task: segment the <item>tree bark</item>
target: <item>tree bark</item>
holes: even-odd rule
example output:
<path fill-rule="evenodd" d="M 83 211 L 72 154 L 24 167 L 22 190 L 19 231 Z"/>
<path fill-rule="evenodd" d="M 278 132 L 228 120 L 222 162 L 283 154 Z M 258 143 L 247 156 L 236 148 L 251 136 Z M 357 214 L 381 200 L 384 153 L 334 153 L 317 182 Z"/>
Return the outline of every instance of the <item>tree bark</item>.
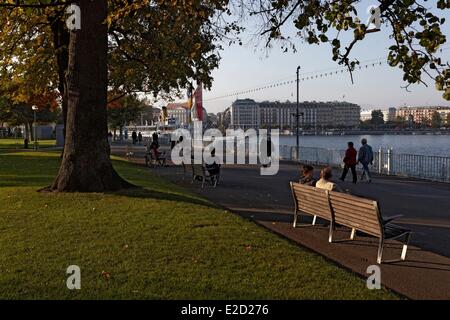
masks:
<path fill-rule="evenodd" d="M 106 19 L 107 13 L 107 0 L 81 0 L 77 2 L 81 10 L 81 30 L 70 31 L 69 56 L 67 78 L 68 99 L 67 122 L 65 141 L 65 149 L 59 173 L 50 190 L 60 192 L 97 192 L 112 191 L 130 186 L 116 172 L 113 168 L 110 159 L 110 148 L 107 138 L 107 55 L 108 44 Z"/>
<path fill-rule="evenodd" d="M 63 132 L 64 139 L 66 136 L 67 119 L 68 99 L 68 95 L 66 81 L 66 72 L 68 68 L 68 53 L 70 41 L 70 35 L 68 29 L 66 28 L 64 18 L 58 15 L 59 16 L 50 17 L 49 20 L 53 36 L 53 42 L 54 48 L 56 52 L 57 57 L 58 75 L 58 89 L 61 95 L 62 101 Z M 61 156 L 62 157 L 64 153 L 64 146 L 62 151 Z"/>

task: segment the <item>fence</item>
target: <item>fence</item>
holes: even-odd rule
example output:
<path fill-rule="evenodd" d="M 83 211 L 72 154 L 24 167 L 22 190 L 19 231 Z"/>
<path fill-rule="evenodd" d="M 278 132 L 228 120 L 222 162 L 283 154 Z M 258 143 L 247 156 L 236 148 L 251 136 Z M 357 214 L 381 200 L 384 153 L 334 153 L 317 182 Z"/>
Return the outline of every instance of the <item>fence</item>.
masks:
<path fill-rule="evenodd" d="M 435 181 L 450 183 L 450 157 L 431 156 L 406 154 L 397 154 L 391 149 L 385 150 L 381 149 L 377 151 L 374 149 L 374 160 L 372 170 L 381 174 L 416 178 Z M 341 166 L 345 151 L 311 147 L 300 147 L 299 154 L 299 161 L 316 165 L 320 165 Z M 288 146 L 280 146 L 280 159 L 297 161 L 297 152 L 296 147 Z"/>

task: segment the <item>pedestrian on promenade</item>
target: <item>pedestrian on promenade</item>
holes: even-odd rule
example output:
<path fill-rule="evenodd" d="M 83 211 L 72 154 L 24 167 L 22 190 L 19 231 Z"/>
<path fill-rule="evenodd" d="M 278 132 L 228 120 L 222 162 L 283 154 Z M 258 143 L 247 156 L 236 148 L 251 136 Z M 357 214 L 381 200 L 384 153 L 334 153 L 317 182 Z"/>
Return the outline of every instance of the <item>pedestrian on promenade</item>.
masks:
<path fill-rule="evenodd" d="M 215 185 L 218 180 L 219 179 L 221 166 L 214 161 L 212 164 L 210 164 L 206 163 L 205 166 L 211 179 L 212 184 Z M 216 153 L 215 147 L 211 152 L 211 157 L 214 158 L 215 156 L 215 151 Z"/>
<path fill-rule="evenodd" d="M 108 142 L 110 146 L 112 144 L 113 136 L 112 132 L 110 131 L 109 130 L 108 137 Z"/>
<path fill-rule="evenodd" d="M 132 134 L 132 141 L 133 145 L 135 145 L 137 141 L 138 137 L 137 139 L 137 135 L 136 131 L 133 131 Z"/>
<path fill-rule="evenodd" d="M 140 146 L 142 143 L 143 137 L 141 132 L 139 132 L 138 135 L 138 142 Z"/>
<path fill-rule="evenodd" d="M 152 140 L 155 144 L 156 142 L 156 144 L 159 149 L 159 138 L 157 132 L 154 132 L 152 135 Z"/>
<path fill-rule="evenodd" d="M 369 168 L 369 164 L 373 166 L 373 159 L 374 159 L 372 147 L 367 143 L 367 139 L 362 139 L 361 144 L 362 142 L 362 146 L 359 150 L 358 157 L 358 162 L 362 164 L 363 168 L 363 172 L 360 179 L 362 181 L 365 176 L 370 184 L 371 180 L 371 174 Z"/>
<path fill-rule="evenodd" d="M 306 185 L 314 187 L 316 186 L 316 181 L 313 176 L 314 172 L 314 168 L 312 166 L 308 165 L 304 165 L 302 169 L 302 176 L 300 179 L 300 184 Z"/>
<path fill-rule="evenodd" d="M 331 167 L 327 167 L 321 170 L 320 180 L 316 182 L 316 188 L 323 189 L 330 191 L 344 192 L 343 191 L 336 183 L 335 184 L 332 180 L 333 175 L 332 174 L 332 169 Z"/>
<path fill-rule="evenodd" d="M 344 164 L 344 168 L 340 180 L 344 182 L 347 174 L 350 169 L 351 171 L 353 180 L 353 184 L 357 182 L 356 164 L 357 164 L 357 152 L 355 148 L 354 147 L 354 143 L 352 142 L 348 142 L 348 148 L 346 151 L 345 156 L 343 160 Z"/>

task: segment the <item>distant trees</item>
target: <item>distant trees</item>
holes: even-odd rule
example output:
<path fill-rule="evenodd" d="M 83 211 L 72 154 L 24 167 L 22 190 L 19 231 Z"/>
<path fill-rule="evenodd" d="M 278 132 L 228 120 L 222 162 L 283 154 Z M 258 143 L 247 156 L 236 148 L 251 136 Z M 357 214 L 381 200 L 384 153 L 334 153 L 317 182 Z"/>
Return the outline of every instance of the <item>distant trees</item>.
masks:
<path fill-rule="evenodd" d="M 440 128 L 442 125 L 442 118 L 439 112 L 435 111 L 436 112 L 433 112 L 431 119 L 431 127 L 434 128 Z"/>
<path fill-rule="evenodd" d="M 108 104 L 108 127 L 114 131 L 114 137 L 116 137 L 116 131 L 119 130 L 120 139 L 122 137 L 123 129 L 126 126 L 130 123 L 136 121 L 140 114 L 147 106 L 144 101 L 139 99 L 136 95 L 130 94 L 132 95 L 127 95 L 115 101 Z"/>
<path fill-rule="evenodd" d="M 12 126 L 24 126 L 25 130 L 24 134 L 24 138 L 28 138 L 30 140 L 34 140 L 34 133 L 32 129 L 34 122 L 34 111 L 32 110 L 32 106 L 38 107 L 38 111 L 36 113 L 36 117 L 37 123 L 47 123 L 54 122 L 57 120 L 59 113 L 57 99 L 57 95 L 48 94 L 44 95 L 36 95 L 29 97 L 22 102 L 16 102 L 5 96 L 0 97 L 0 122 L 6 123 Z"/>
<path fill-rule="evenodd" d="M 370 121 L 372 125 L 373 124 L 376 127 L 383 125 L 385 123 L 384 119 L 384 115 L 382 111 L 380 110 L 373 110 L 372 113 L 372 117 Z"/>

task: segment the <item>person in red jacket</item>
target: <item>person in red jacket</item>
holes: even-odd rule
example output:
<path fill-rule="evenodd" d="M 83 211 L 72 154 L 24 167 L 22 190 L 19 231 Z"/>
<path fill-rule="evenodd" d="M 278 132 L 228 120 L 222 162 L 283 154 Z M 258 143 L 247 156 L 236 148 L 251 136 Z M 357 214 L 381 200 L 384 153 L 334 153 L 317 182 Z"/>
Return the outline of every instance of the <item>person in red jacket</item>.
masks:
<path fill-rule="evenodd" d="M 349 170 L 351 170 L 353 179 L 353 183 L 356 183 L 357 181 L 356 164 L 357 166 L 357 152 L 352 141 L 348 143 L 348 148 L 346 151 L 345 156 L 343 160 L 344 164 L 344 168 L 340 179 L 341 181 L 345 181 L 346 176 Z"/>

